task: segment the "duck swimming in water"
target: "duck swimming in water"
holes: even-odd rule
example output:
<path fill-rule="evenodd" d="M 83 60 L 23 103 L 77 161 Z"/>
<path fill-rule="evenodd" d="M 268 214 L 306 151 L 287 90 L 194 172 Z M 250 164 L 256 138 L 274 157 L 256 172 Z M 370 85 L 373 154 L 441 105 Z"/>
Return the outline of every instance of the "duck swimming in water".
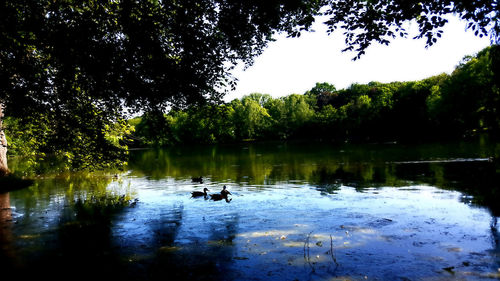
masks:
<path fill-rule="evenodd" d="M 222 194 L 218 193 L 216 194 L 210 194 L 211 200 L 215 201 L 219 201 L 223 199 L 227 200 L 225 201 L 228 202 L 229 202 L 233 199 L 229 200 L 227 197 L 227 194 Z"/>
<path fill-rule="evenodd" d="M 226 188 L 225 184 L 223 187 L 223 188 L 220 193 L 212 194 L 210 194 L 210 199 L 214 201 L 218 201 L 224 199 L 227 201 L 225 202 L 229 202 L 233 199 L 228 199 L 227 195 L 232 195 Z"/>
<path fill-rule="evenodd" d="M 203 196 L 206 197 L 207 195 L 207 191 L 209 191 L 206 187 L 205 189 L 204 187 L 203 192 L 199 191 L 194 191 L 190 194 L 192 194 L 192 197 L 199 197 Z"/>
<path fill-rule="evenodd" d="M 220 193 L 224 195 L 225 193 L 226 197 L 228 195 L 232 195 L 226 188 L 225 184 L 223 187 L 223 188 Z"/>
<path fill-rule="evenodd" d="M 201 175 L 200 177 L 192 177 L 192 182 L 194 182 L 203 183 L 203 179 Z"/>

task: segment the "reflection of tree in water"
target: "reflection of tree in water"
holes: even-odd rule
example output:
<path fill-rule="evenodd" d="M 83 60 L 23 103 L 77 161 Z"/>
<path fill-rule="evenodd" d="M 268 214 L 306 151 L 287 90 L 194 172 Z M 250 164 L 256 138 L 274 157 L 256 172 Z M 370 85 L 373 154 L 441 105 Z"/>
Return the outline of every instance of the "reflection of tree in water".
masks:
<path fill-rule="evenodd" d="M 326 167 L 321 167 L 312 173 L 310 180 L 310 184 L 316 185 L 316 189 L 320 191 L 323 194 L 330 194 L 334 193 L 339 190 L 342 183 L 341 179 L 337 176 L 337 170 L 333 173 L 329 172 Z M 341 171 L 341 168 L 337 169 Z"/>
<path fill-rule="evenodd" d="M 177 236 L 179 229 L 182 224 L 183 212 L 183 204 L 179 205 L 175 205 L 172 209 L 167 212 L 163 210 L 158 216 L 157 218 L 154 218 L 148 222 L 148 226 L 151 230 L 153 234 L 152 239 L 153 244 L 159 247 L 170 247 L 174 246 L 174 242 Z"/>
<path fill-rule="evenodd" d="M 113 270 L 114 264 L 118 263 L 119 258 L 113 248 L 111 227 L 115 214 L 119 211 L 120 207 L 107 198 L 100 198 L 96 200 L 84 201 L 78 200 L 72 209 L 64 209 L 61 217 L 61 221 L 58 231 L 58 247 L 57 251 L 62 255 L 61 263 L 68 272 L 76 271 L 79 268 L 89 268 L 91 272 L 99 272 L 104 276 L 113 276 Z M 93 275 L 87 276 L 88 272 L 84 272 L 83 275 L 91 278 Z"/>
<path fill-rule="evenodd" d="M 500 266 L 500 236 L 498 218 L 500 215 L 500 169 L 498 160 L 492 162 L 488 161 L 467 163 L 448 163 L 442 166 L 442 186 L 437 187 L 449 189 L 460 190 L 468 195 L 461 197 L 462 202 L 466 204 L 472 204 L 489 207 L 492 217 L 492 221 L 490 226 L 491 230 L 493 245 L 493 251 L 496 256 L 498 266 Z"/>
<path fill-rule="evenodd" d="M 99 194 L 93 194 L 89 193 L 73 201 L 71 197 L 66 198 L 66 207 L 61 210 L 58 226 L 44 237 L 46 243 L 43 255 L 34 260 L 31 267 L 39 269 L 38 273 L 46 273 L 49 277 L 54 273 L 47 269 L 56 264 L 60 273 L 70 275 L 78 271 L 78 278 L 87 279 L 98 277 L 103 278 L 126 277 L 121 269 L 124 264 L 114 240 L 112 228 L 118 216 L 131 202 L 126 196 L 109 193 Z"/>
<path fill-rule="evenodd" d="M 260 185 L 273 184 L 290 180 L 307 180 L 316 178 L 313 174 L 324 168 L 330 173 L 334 173 L 341 167 L 344 172 L 350 174 L 338 174 L 339 178 L 343 184 L 360 188 L 378 186 L 401 186 L 407 184 L 394 177 L 396 172 L 390 169 L 405 169 L 409 170 L 403 178 L 412 181 L 426 180 L 431 179 L 425 174 L 410 171 L 427 165 L 411 164 L 405 165 L 395 164 L 399 161 L 411 161 L 439 159 L 449 159 L 453 157 L 484 157 L 491 154 L 486 146 L 482 147 L 474 143 L 467 144 L 397 145 L 347 145 L 337 146 L 329 144 L 313 143 L 308 145 L 300 143 L 288 144 L 268 143 L 264 144 L 249 144 L 229 146 L 195 147 L 188 147 L 181 149 L 177 149 L 138 151 L 132 153 L 131 168 L 138 175 L 147 175 L 158 179 L 168 177 L 179 179 L 188 179 L 194 176 L 209 175 L 212 182 L 230 179 L 237 182 Z M 478 150 L 484 151 L 478 155 Z"/>
<path fill-rule="evenodd" d="M 324 194 L 331 194 L 339 190 L 341 185 L 350 186 L 362 191 L 365 187 L 413 185 L 418 184 L 428 184 L 444 189 L 461 191 L 465 194 L 458 200 L 467 205 L 474 204 L 487 207 L 490 211 L 492 216 L 491 231 L 495 255 L 500 256 L 500 237 L 498 221 L 500 214 L 500 178 L 498 163 L 486 161 L 454 161 L 446 162 L 431 161 L 423 162 L 389 163 L 378 166 L 364 166 L 373 172 L 367 172 L 354 165 L 335 167 L 334 168 L 323 166 L 314 171 L 310 178 L 310 183 L 316 186 L 317 190 Z"/>
<path fill-rule="evenodd" d="M 233 273 L 230 269 L 234 255 L 233 241 L 238 233 L 239 217 L 238 214 L 228 215 L 222 218 L 218 221 L 213 222 L 211 226 L 211 234 L 208 241 L 214 242 L 209 244 L 210 250 L 210 254 L 216 261 L 215 266 L 218 274 L 222 275 L 223 279 L 234 279 L 229 277 L 231 277 Z"/>
<path fill-rule="evenodd" d="M 341 185 L 353 187 L 360 192 L 365 188 L 390 186 L 394 187 L 421 184 L 428 184 L 444 189 L 458 190 L 468 195 L 461 198 L 463 202 L 468 204 L 472 203 L 488 207 L 494 216 L 500 216 L 500 175 L 497 171 L 497 164 L 485 161 L 441 162 L 427 162 L 385 163 L 379 165 L 362 163 L 355 163 L 347 165 L 331 166 L 318 166 L 316 170 L 312 171 L 308 181 L 324 194 L 334 193 Z"/>
<path fill-rule="evenodd" d="M 469 162 L 453 162 L 431 163 L 419 163 L 397 164 L 395 170 L 395 175 L 399 178 L 417 183 L 430 184 L 442 189 L 457 190 L 469 195 L 461 197 L 462 202 L 468 204 L 476 204 L 488 207 L 493 216 L 500 216 L 500 205 L 497 203 L 500 202 L 500 173 L 497 172 L 497 164 L 485 161 L 471 161 Z"/>
<path fill-rule="evenodd" d="M 492 215 L 492 220 L 490 225 L 493 250 L 492 248 L 493 255 L 496 259 L 496 266 L 492 269 L 494 270 L 500 268 L 500 226 L 498 220 L 498 216 L 497 216 Z M 500 275 L 500 271 L 496 273 Z"/>
<path fill-rule="evenodd" d="M 361 192 L 364 188 L 384 186 L 392 177 L 389 175 L 390 169 L 384 166 L 376 166 L 363 163 L 356 163 L 358 164 L 345 165 L 341 165 L 332 169 L 331 167 L 319 166 L 317 170 L 313 171 L 308 181 L 313 185 L 323 194 L 332 194 L 339 190 L 341 186 L 348 186 L 353 187 Z M 393 181 L 391 181 L 392 185 L 397 184 Z"/>
<path fill-rule="evenodd" d="M 4 193 L 0 193 L 0 263 L 3 267 L 8 268 L 13 268 L 16 259 L 15 254 L 13 242 L 12 227 L 12 214 L 10 202 L 10 196 L 8 192 Z"/>
<path fill-rule="evenodd" d="M 493 251 L 496 255 L 498 264 L 500 265 L 500 237 L 498 221 L 500 214 L 500 183 L 500 176 L 498 162 L 482 161 L 472 161 L 468 162 L 454 162 L 432 163 L 417 163 L 397 165 L 396 172 L 398 177 L 421 183 L 431 184 L 439 188 L 452 190 L 456 190 L 466 193 L 460 197 L 460 201 L 465 204 L 474 204 L 487 207 L 490 211 L 492 216 L 492 221 L 490 225 L 493 245 Z"/>
<path fill-rule="evenodd" d="M 500 235 L 498 221 L 498 217 L 494 216 L 492 219 L 491 226 L 492 235 L 495 248 L 495 252 L 497 256 L 498 260 L 498 263 L 500 263 Z"/>
<path fill-rule="evenodd" d="M 167 276 L 172 280 L 230 280 L 234 279 L 234 273 L 230 269 L 233 259 L 234 254 L 233 241 L 236 236 L 239 219 L 238 215 L 228 215 L 216 220 L 207 222 L 209 230 L 208 241 L 201 239 L 189 243 L 176 245 L 175 247 L 164 247 L 160 249 L 154 259 L 154 263 L 153 267 L 147 270 L 150 275 L 153 279 L 165 279 L 162 277 Z"/>
<path fill-rule="evenodd" d="M 112 177 L 95 176 L 73 177 L 69 176 L 37 181 L 28 189 L 19 190 L 10 194 L 13 199 L 10 203 L 15 208 L 17 213 L 13 237 L 13 242 L 20 250 L 17 254 L 19 261 L 18 265 L 11 268 L 11 273 L 16 275 L 21 279 L 33 278 L 66 279 L 77 274 L 76 279 L 94 278 L 98 275 L 110 277 L 120 275 L 120 271 L 115 270 L 121 265 L 120 257 L 114 246 L 111 228 L 118 214 L 131 204 L 132 196 L 127 192 L 115 192 L 107 189 Z M 7 253 L 2 248 L 2 254 Z"/>

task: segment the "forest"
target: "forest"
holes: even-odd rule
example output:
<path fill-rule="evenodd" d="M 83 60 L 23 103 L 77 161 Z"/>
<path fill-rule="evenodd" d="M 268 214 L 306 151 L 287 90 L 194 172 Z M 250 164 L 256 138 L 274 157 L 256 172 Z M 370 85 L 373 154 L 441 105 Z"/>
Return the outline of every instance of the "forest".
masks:
<path fill-rule="evenodd" d="M 418 81 L 395 82 L 387 83 L 371 82 L 367 84 L 353 84 L 345 89 L 337 89 L 329 83 L 318 83 L 310 90 L 302 94 L 291 94 L 284 97 L 274 98 L 269 94 L 253 93 L 231 102 L 208 106 L 193 106 L 183 110 L 172 110 L 159 119 L 147 114 L 128 121 L 135 130 L 131 135 L 133 146 L 160 146 L 180 144 L 209 144 L 264 140 L 314 140 L 340 142 L 390 142 L 394 141 L 413 142 L 432 140 L 467 138 L 483 133 L 494 135 L 498 134 L 500 119 L 500 92 L 494 78 L 493 68 L 499 66 L 498 57 L 493 56 L 499 47 L 495 45 L 485 48 L 476 55 L 465 57 L 451 74 L 441 74 Z"/>

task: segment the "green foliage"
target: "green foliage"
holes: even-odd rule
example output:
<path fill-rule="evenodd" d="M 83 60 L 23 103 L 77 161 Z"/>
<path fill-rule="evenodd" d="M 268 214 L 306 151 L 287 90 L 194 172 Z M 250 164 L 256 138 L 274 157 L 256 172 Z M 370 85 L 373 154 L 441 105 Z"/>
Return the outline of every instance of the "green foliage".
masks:
<path fill-rule="evenodd" d="M 320 1 L 295 2 L 279 1 L 270 5 L 266 2 L 216 1 L 48 1 L 9 1 L 0 2 L 0 104 L 5 105 L 5 115 L 16 119 L 8 132 L 15 153 L 29 156 L 29 164 L 45 153 L 64 160 L 66 169 L 90 169 L 110 167 L 123 162 L 126 151 L 123 140 L 130 130 L 123 121 L 126 111 L 147 112 L 148 116 L 135 125 L 143 137 L 141 142 L 163 145 L 185 137 L 165 138 L 172 128 L 180 137 L 189 134 L 184 128 L 194 128 L 194 139 L 215 142 L 214 132 L 220 131 L 223 123 L 215 124 L 202 118 L 214 114 L 204 111 L 194 118 L 173 117 L 164 119 L 165 108 L 187 108 L 192 105 L 219 101 L 228 86 L 234 86 L 235 79 L 229 73 L 238 61 L 251 64 L 254 57 L 261 53 L 275 31 L 284 31 L 295 34 L 310 27 L 320 6 Z M 219 132 L 227 138 L 230 134 Z"/>
<path fill-rule="evenodd" d="M 142 122 L 142 117 L 137 117 L 127 120 L 128 124 L 132 127 L 135 128 Z"/>
<path fill-rule="evenodd" d="M 307 95 L 311 95 L 316 97 L 319 95 L 326 94 L 330 94 L 336 92 L 336 90 L 335 86 L 330 84 L 326 82 L 320 83 L 318 81 L 312 89 L 306 92 Z"/>
<path fill-rule="evenodd" d="M 169 133 L 168 129 L 170 120 L 164 117 L 164 115 L 160 112 L 149 112 L 140 117 L 129 120 L 129 124 L 134 128 L 135 133 L 133 138 L 136 145 L 139 144 L 151 146 L 162 145 L 166 145 L 168 142 L 167 137 Z"/>
<path fill-rule="evenodd" d="M 23 156 L 26 167 L 33 167 L 37 164 L 38 160 L 42 160 L 46 156 L 45 153 L 41 152 L 46 142 L 46 135 L 48 132 L 47 119 L 42 116 L 34 117 L 23 122 L 16 118 L 9 117 L 4 120 L 6 135 L 9 146 L 9 153 L 14 156 Z"/>
<path fill-rule="evenodd" d="M 498 88 L 495 84 L 492 59 L 489 53 L 499 46 L 493 46 L 487 48 L 480 52 L 474 57 L 466 57 L 462 63 L 458 66 L 448 79 L 444 81 L 441 85 L 433 87 L 431 95 L 427 98 L 427 105 L 429 112 L 433 119 L 438 120 L 440 127 L 449 133 L 454 135 L 467 134 L 472 134 L 479 130 L 489 130 L 498 131 L 500 122 L 498 108 L 500 104 L 500 94 Z"/>
<path fill-rule="evenodd" d="M 245 100 L 221 108 L 219 103 L 227 88 L 236 85 L 230 72 L 239 61 L 251 65 L 254 57 L 261 54 L 275 32 L 284 32 L 293 38 L 310 29 L 317 15 L 326 15 L 330 18 L 325 23 L 331 32 L 338 28 L 345 29 L 347 50 L 355 50 L 358 58 L 372 42 L 387 44 L 391 38 L 408 36 L 404 26 L 409 20 L 416 20 L 419 27 L 417 38 L 425 38 L 430 46 L 441 36 L 441 28 L 446 22 L 445 15 L 453 13 L 466 20 L 478 36 L 489 35 L 498 42 L 498 13 L 495 0 L 467 1 L 363 1 L 353 0 L 331 1 L 318 0 L 296 1 L 218 1 L 108 1 L 22 1 L 8 0 L 0 2 L 0 102 L 5 108 L 6 116 L 13 117 L 9 137 L 13 152 L 28 156 L 31 164 L 38 157 L 52 155 L 66 160 L 65 169 L 90 169 L 114 166 L 121 163 L 125 154 L 124 137 L 131 132 L 123 120 L 125 111 L 146 112 L 147 116 L 136 123 L 138 141 L 150 145 L 162 145 L 187 141 L 210 143 L 248 139 L 310 137 L 314 132 L 307 128 L 322 123 L 315 121 L 318 110 L 329 105 L 338 110 L 340 125 L 350 130 L 344 137 L 374 133 L 364 131 L 373 124 L 387 121 L 389 113 L 400 101 L 397 94 L 378 85 L 354 85 L 350 89 L 338 91 L 326 83 L 317 84 L 306 97 L 293 95 L 277 102 L 265 95 L 251 95 Z M 470 131 L 477 127 L 492 128 L 498 120 L 496 110 L 480 106 L 490 97 L 481 92 L 481 100 L 474 110 L 467 108 L 458 119 L 444 122 L 457 129 L 465 126 Z M 440 107 L 455 90 L 449 82 L 429 101 L 438 116 Z M 465 76 L 477 73 L 478 80 L 490 78 L 480 76 L 478 70 L 466 64 L 455 76 L 457 80 L 466 80 Z M 463 92 L 463 106 L 467 105 L 467 93 L 474 85 L 471 81 Z M 416 98 L 419 110 L 427 98 L 425 94 Z M 428 117 L 420 111 L 416 120 Z M 165 117 L 166 109 L 175 108 Z M 497 102 L 499 98 L 492 98 L 489 102 Z M 391 104 L 391 92 L 395 96 Z"/>
<path fill-rule="evenodd" d="M 487 130 L 497 133 L 500 128 L 499 115 L 500 101 L 498 87 L 495 83 L 491 53 L 499 47 L 493 46 L 482 51 L 476 56 L 466 58 L 451 75 L 443 74 L 418 81 L 405 82 L 354 84 L 346 89 L 336 90 L 334 86 L 327 83 L 318 83 L 303 95 L 294 94 L 279 98 L 273 98 L 268 95 L 255 93 L 219 106 L 193 107 L 183 111 L 172 111 L 164 118 L 169 127 L 168 133 L 162 136 L 169 143 L 223 143 L 248 140 L 318 139 L 340 141 L 392 141 L 396 140 L 413 141 L 430 139 L 453 138 L 474 134 Z M 142 134 L 142 138 L 152 140 L 147 134 Z"/>
<path fill-rule="evenodd" d="M 22 167 L 18 166 L 16 170 L 22 171 L 26 174 L 38 174 L 48 171 L 66 171 L 78 169 L 89 170 L 117 168 L 126 164 L 128 136 L 133 133 L 133 128 L 122 119 L 118 119 L 111 123 L 105 123 L 97 117 L 98 113 L 92 112 L 83 116 L 68 116 L 64 119 L 55 120 L 46 115 L 40 115 L 36 118 L 30 119 L 22 119 L 10 117 L 6 118 L 5 125 L 6 134 L 9 139 L 9 152 L 11 156 L 22 157 Z M 60 135 L 61 130 L 57 127 L 65 127 L 66 135 Z"/>
<path fill-rule="evenodd" d="M 234 111 L 233 118 L 235 125 L 236 132 L 235 135 L 240 139 L 255 139 L 261 137 L 262 133 L 268 125 L 270 116 L 266 109 L 258 102 L 261 102 L 259 96 L 259 101 L 255 100 L 255 95 L 253 96 L 247 96 L 242 98 L 241 101 L 235 100 L 232 104 Z"/>
<path fill-rule="evenodd" d="M 293 136 L 295 132 L 299 132 L 303 130 L 304 126 L 310 122 L 314 115 L 314 111 L 310 104 L 310 98 L 304 95 L 293 94 L 283 98 L 284 103 L 284 107 L 282 107 L 283 112 L 282 115 L 285 116 L 284 122 L 285 126 L 282 135 L 284 138 L 288 138 L 289 136 Z"/>

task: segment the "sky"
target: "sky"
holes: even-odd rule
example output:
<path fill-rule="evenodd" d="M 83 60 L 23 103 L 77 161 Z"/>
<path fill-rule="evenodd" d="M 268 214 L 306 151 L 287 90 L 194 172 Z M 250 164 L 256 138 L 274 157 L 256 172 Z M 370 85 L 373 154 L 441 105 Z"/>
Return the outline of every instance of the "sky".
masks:
<path fill-rule="evenodd" d="M 228 101 L 252 93 L 258 93 L 269 94 L 275 98 L 295 93 L 302 94 L 313 87 L 318 82 L 327 82 L 334 85 L 338 89 L 346 88 L 355 83 L 406 81 L 418 80 L 442 73 L 451 73 L 465 55 L 473 55 L 490 44 L 489 38 L 485 37 L 481 38 L 474 36 L 473 31 L 465 29 L 466 23 L 454 17 L 449 17 L 449 22 L 443 29 L 443 36 L 432 46 L 426 49 L 424 39 L 415 40 L 410 38 L 403 38 L 395 39 L 387 46 L 374 43 L 366 50 L 366 54 L 356 61 L 351 60 L 356 54 L 352 52 L 340 52 L 345 47 L 343 35 L 339 30 L 328 36 L 326 32 L 326 27 L 320 22 L 312 27 L 317 31 L 304 33 L 298 38 L 287 38 L 283 35 L 275 36 L 276 41 L 270 43 L 262 55 L 258 56 L 252 66 L 245 70 L 240 67 L 234 72 L 234 76 L 239 80 L 235 91 L 230 92 L 224 99 Z M 416 29 L 416 24 L 409 23 L 410 35 L 416 35 L 410 31 Z"/>

